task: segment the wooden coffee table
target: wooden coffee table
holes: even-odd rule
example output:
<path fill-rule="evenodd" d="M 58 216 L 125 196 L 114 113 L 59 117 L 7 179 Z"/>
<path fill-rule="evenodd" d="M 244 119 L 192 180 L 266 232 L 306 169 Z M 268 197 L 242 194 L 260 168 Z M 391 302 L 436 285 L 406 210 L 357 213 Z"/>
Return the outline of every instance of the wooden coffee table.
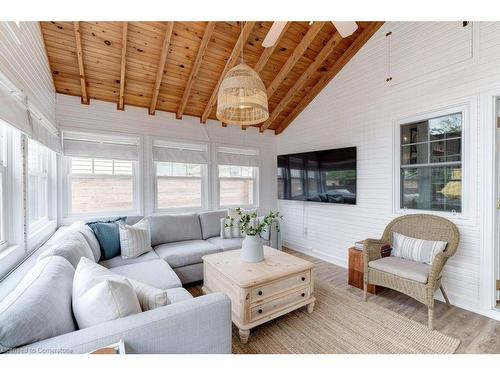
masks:
<path fill-rule="evenodd" d="M 266 246 L 264 248 L 265 260 L 258 263 L 247 263 L 240 260 L 240 250 L 229 251 L 203 256 L 204 278 L 203 293 L 220 292 L 225 293 L 232 301 L 232 321 L 239 329 L 239 335 L 242 343 L 246 343 L 250 333 L 250 329 L 306 305 L 309 313 L 313 312 L 315 298 L 313 294 L 313 263 Z"/>

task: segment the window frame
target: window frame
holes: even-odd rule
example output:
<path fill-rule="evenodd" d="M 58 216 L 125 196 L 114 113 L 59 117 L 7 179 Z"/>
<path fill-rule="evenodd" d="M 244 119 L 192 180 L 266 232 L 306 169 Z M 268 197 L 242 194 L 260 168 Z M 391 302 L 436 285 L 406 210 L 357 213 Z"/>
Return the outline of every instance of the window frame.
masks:
<path fill-rule="evenodd" d="M 89 212 L 76 213 L 72 211 L 72 196 L 71 192 L 72 186 L 71 161 L 72 157 L 68 156 L 64 156 L 62 157 L 63 205 L 63 217 L 62 222 L 65 223 L 80 219 L 86 219 L 103 217 L 108 216 L 126 216 L 139 215 L 141 211 L 141 201 L 140 169 L 141 160 L 130 160 L 132 163 L 132 179 L 133 191 L 132 196 L 133 202 L 133 206 L 131 210 L 121 211 L 111 211 Z M 83 176 L 89 178 L 97 178 L 99 177 L 92 174 L 78 174 L 79 176 Z M 86 159 L 117 160 L 115 159 L 91 158 L 88 157 L 80 157 Z"/>
<path fill-rule="evenodd" d="M 251 208 L 255 208 L 259 207 L 258 197 L 259 195 L 259 187 L 260 167 L 258 166 L 251 167 L 247 166 L 229 165 L 231 167 L 247 167 L 252 168 L 253 174 L 252 178 L 246 177 L 220 177 L 219 172 L 219 167 L 227 164 L 223 164 L 215 163 L 215 177 L 217 181 L 217 205 L 218 209 L 234 208 L 235 205 L 222 205 L 221 202 L 220 191 L 221 193 L 221 180 L 231 181 L 252 180 L 253 182 L 253 204 L 247 205 L 236 205 L 238 207 L 247 209 Z"/>
<path fill-rule="evenodd" d="M 44 172 L 33 174 L 39 178 L 37 179 L 43 178 L 45 181 L 45 215 L 40 217 L 32 223 L 30 223 L 29 197 L 30 179 L 29 177 L 34 175 L 29 173 L 29 141 L 39 143 L 35 140 L 26 139 L 27 150 L 26 155 L 27 159 L 26 186 L 26 197 L 27 211 L 26 224 L 28 232 L 28 237 L 30 237 L 35 233 L 43 228 L 50 222 L 51 212 L 51 177 L 53 172 L 52 169 L 52 151 L 40 143 L 38 147 L 44 147 L 45 158 L 44 162 L 46 163 Z M 37 192 L 39 200 L 41 197 L 39 192 Z"/>
<path fill-rule="evenodd" d="M 153 185 L 152 189 L 153 195 L 153 212 L 156 214 L 170 213 L 193 212 L 208 210 L 209 209 L 208 190 L 209 180 L 208 176 L 209 166 L 208 164 L 184 162 L 170 162 L 172 163 L 201 165 L 201 177 L 185 176 L 162 176 L 163 179 L 201 179 L 201 206 L 179 207 L 162 208 L 158 207 L 158 186 L 157 163 L 170 163 L 168 162 L 162 162 L 151 160 L 152 166 L 152 177 Z"/>
<path fill-rule="evenodd" d="M 474 108 L 474 99 L 471 98 L 466 101 L 441 107 L 414 115 L 401 117 L 393 121 L 393 213 L 398 215 L 407 214 L 430 214 L 452 219 L 457 219 L 469 221 L 475 220 L 471 216 L 471 197 L 475 197 L 476 188 L 471 181 L 472 172 L 469 166 L 473 165 L 475 158 L 471 151 L 471 147 L 474 143 L 476 137 L 470 130 L 470 126 L 472 119 L 477 117 Z M 402 148 L 401 137 L 401 126 L 438 117 L 454 114 L 455 113 L 462 113 L 461 159 L 462 181 L 462 207 L 461 212 L 431 210 L 425 209 L 401 208 L 401 152 Z M 437 167 L 444 163 L 436 163 Z"/>

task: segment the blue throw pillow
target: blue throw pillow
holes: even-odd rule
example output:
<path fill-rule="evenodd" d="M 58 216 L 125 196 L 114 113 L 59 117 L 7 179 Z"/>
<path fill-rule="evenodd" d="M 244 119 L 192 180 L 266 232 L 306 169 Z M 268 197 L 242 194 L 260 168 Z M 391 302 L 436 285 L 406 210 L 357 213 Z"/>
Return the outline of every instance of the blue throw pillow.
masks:
<path fill-rule="evenodd" d="M 86 223 L 93 231 L 99 242 L 101 250 L 101 260 L 107 260 L 117 256 L 121 254 L 119 227 L 120 222 L 125 223 L 126 217 L 121 217 L 106 221 L 98 221 Z"/>

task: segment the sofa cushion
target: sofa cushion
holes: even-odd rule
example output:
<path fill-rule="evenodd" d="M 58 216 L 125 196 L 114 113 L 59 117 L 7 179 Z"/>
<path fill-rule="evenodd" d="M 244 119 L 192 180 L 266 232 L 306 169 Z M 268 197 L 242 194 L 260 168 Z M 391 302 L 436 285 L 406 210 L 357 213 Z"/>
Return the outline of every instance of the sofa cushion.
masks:
<path fill-rule="evenodd" d="M 124 258 L 136 258 L 145 253 L 152 251 L 150 225 L 148 219 L 144 218 L 134 225 L 130 225 L 123 223 L 119 224 L 121 255 Z"/>
<path fill-rule="evenodd" d="M 129 264 L 109 269 L 113 272 L 122 276 L 134 279 L 160 289 L 168 289 L 182 286 L 181 281 L 166 261 L 165 262 L 162 258 L 138 263 Z"/>
<path fill-rule="evenodd" d="M 180 215 L 171 215 L 151 216 L 148 218 L 150 222 L 151 232 L 152 246 L 156 246 L 162 244 L 181 241 L 196 240 L 201 240 L 202 236 L 200 222 L 199 218 L 197 214 L 184 214 Z"/>
<path fill-rule="evenodd" d="M 175 303 L 190 299 L 193 299 L 193 296 L 185 289 L 180 287 L 178 288 L 174 288 L 167 290 L 167 295 L 169 299 L 170 303 Z"/>
<path fill-rule="evenodd" d="M 107 268 L 112 268 L 130 264 L 138 263 L 155 259 L 159 259 L 158 255 L 153 251 L 144 254 L 136 258 L 123 258 L 119 255 L 113 258 L 99 262 L 100 265 Z"/>
<path fill-rule="evenodd" d="M 118 226 L 120 222 L 125 222 L 126 217 L 120 217 L 113 220 L 89 222 L 87 224 L 93 231 L 99 242 L 101 250 L 101 259 L 106 260 L 110 259 L 116 256 L 120 255 L 120 239 L 119 228 Z"/>
<path fill-rule="evenodd" d="M 75 330 L 71 306 L 74 269 L 66 259 L 58 256 L 50 256 L 39 261 L 29 271 L 13 291 L 4 298 L 0 304 L 0 352 L 4 352 L 10 348 L 17 347 L 67 333 Z"/>
<path fill-rule="evenodd" d="M 74 268 L 79 264 L 80 258 L 85 257 L 95 262 L 94 255 L 90 247 L 84 237 L 80 232 L 70 231 L 66 235 L 61 237 L 59 242 L 55 242 L 52 244 L 38 256 L 38 261 L 51 256 L 60 256 L 69 261 Z"/>
<path fill-rule="evenodd" d="M 369 262 L 369 267 L 385 272 L 389 273 L 421 283 L 426 283 L 431 270 L 431 266 L 427 264 L 397 257 L 390 256 L 382 258 Z"/>
<path fill-rule="evenodd" d="M 227 210 L 221 210 L 215 211 L 203 212 L 199 214 L 199 218 L 202 232 L 202 238 L 205 240 L 211 237 L 219 236 L 221 229 L 220 224 L 222 219 L 227 216 Z"/>
<path fill-rule="evenodd" d="M 88 259 L 82 258 L 75 272 L 75 281 L 78 277 L 78 282 L 74 281 L 73 286 L 73 298 L 80 296 L 97 284 L 105 280 L 128 280 L 130 283 L 138 299 L 142 309 L 144 311 L 167 305 L 169 301 L 165 290 L 152 286 L 127 276 L 120 275 L 95 263 L 91 263 Z"/>
<path fill-rule="evenodd" d="M 76 231 L 82 234 L 90 247 L 93 253 L 95 261 L 99 261 L 101 256 L 101 252 L 100 245 L 94 233 L 91 228 L 82 221 L 78 221 L 71 224 L 69 228 L 73 231 Z"/>
<path fill-rule="evenodd" d="M 130 283 L 125 279 L 121 280 L 105 279 L 92 286 L 82 294 L 73 296 L 73 309 L 76 321 L 80 329 L 84 329 L 101 323 L 140 313 L 142 312 L 138 299 Z M 76 275 L 74 283 L 80 282 Z"/>
<path fill-rule="evenodd" d="M 214 245 L 219 249 L 225 251 L 239 249 L 241 248 L 243 240 L 243 238 L 222 238 L 218 236 L 216 237 L 208 238 L 207 241 L 208 241 Z"/>
<path fill-rule="evenodd" d="M 216 246 L 207 241 L 201 240 L 191 240 L 189 241 L 185 241 L 163 244 L 155 247 L 154 249 L 158 256 L 166 261 L 173 268 L 194 264 L 202 262 L 202 256 L 214 253 L 221 251 Z"/>

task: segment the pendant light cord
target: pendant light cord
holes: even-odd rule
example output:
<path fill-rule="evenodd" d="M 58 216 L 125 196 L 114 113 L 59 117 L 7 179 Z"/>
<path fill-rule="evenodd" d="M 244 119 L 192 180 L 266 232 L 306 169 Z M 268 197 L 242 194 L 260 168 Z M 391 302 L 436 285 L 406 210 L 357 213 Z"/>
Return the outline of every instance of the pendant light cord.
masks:
<path fill-rule="evenodd" d="M 240 21 L 240 30 L 241 48 L 241 62 L 243 65 L 244 61 L 244 55 L 243 36 L 243 21 Z"/>

